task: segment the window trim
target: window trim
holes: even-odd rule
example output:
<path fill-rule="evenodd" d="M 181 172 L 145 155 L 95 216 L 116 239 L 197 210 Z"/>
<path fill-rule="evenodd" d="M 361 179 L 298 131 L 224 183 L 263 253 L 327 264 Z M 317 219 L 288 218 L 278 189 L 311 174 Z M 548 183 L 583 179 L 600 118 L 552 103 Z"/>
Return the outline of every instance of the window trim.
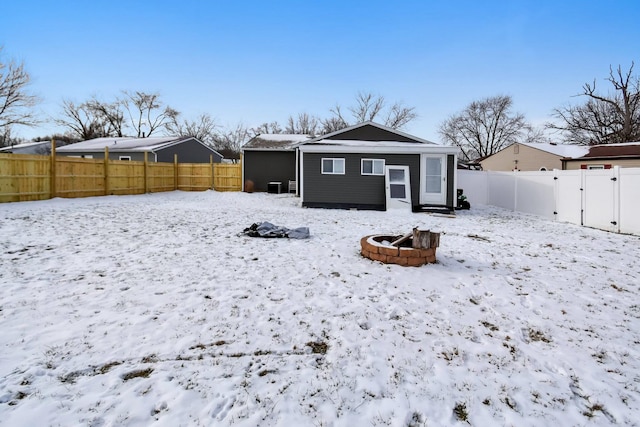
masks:
<path fill-rule="evenodd" d="M 593 164 L 591 165 L 587 165 L 587 168 L 585 169 L 592 170 L 602 170 L 606 169 L 605 165 L 603 164 Z"/>
<path fill-rule="evenodd" d="M 321 158 L 321 174 L 326 175 L 344 175 L 345 173 L 346 168 L 345 163 L 345 158 Z M 325 171 L 325 161 L 330 161 L 328 160 L 332 161 L 332 170 L 330 171 Z M 339 164 L 341 161 L 342 165 L 342 172 L 335 172 L 336 168 L 335 166 L 337 161 Z"/>
<path fill-rule="evenodd" d="M 366 158 L 362 158 L 361 161 L 361 175 L 366 176 L 384 176 L 385 174 L 385 166 L 386 164 L 385 159 Z M 371 173 L 365 173 L 364 170 L 364 165 L 365 161 L 370 161 L 372 162 Z M 376 162 L 380 162 L 382 163 L 382 167 L 380 173 L 375 173 L 375 164 Z"/>
<path fill-rule="evenodd" d="M 131 156 L 119 156 L 119 160 L 128 161 L 132 161 Z"/>

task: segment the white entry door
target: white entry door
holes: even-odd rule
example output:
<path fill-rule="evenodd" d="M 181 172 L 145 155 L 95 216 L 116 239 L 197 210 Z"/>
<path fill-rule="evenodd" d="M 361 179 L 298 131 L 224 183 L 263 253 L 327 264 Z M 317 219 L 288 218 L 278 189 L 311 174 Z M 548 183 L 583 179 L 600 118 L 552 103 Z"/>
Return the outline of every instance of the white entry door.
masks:
<path fill-rule="evenodd" d="M 387 210 L 392 209 L 399 208 L 411 210 L 412 206 L 411 201 L 411 195 L 409 169 L 409 166 L 386 166 L 385 175 L 386 205 Z"/>
<path fill-rule="evenodd" d="M 429 155 L 423 154 L 421 157 L 421 163 L 420 204 L 433 204 L 444 205 L 446 202 L 446 155 Z"/>

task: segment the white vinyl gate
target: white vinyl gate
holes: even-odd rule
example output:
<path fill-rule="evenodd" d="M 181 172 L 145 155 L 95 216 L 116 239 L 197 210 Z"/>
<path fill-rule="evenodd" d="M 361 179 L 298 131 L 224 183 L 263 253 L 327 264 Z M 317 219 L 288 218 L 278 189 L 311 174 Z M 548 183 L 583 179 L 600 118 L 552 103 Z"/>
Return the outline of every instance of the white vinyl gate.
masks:
<path fill-rule="evenodd" d="M 458 171 L 458 188 L 462 188 L 473 208 L 473 204 L 484 204 L 497 206 L 516 211 L 539 215 L 547 218 L 610 231 L 640 235 L 640 168 L 623 168 L 616 167 L 606 170 L 587 170 L 565 171 L 560 170 L 536 172 L 504 172 Z"/>

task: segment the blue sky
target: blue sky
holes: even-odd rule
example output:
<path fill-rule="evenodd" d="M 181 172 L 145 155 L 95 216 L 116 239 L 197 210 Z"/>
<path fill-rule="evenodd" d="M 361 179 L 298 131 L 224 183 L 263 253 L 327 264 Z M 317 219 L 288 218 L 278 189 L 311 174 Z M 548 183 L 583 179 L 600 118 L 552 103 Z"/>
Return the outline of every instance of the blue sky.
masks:
<path fill-rule="evenodd" d="M 359 91 L 371 92 L 416 108 L 419 117 L 403 130 L 432 141 L 440 141 L 437 129 L 447 117 L 464 109 L 471 101 L 500 94 L 512 95 L 515 109 L 536 124 L 549 120 L 553 108 L 581 100 L 572 97 L 595 78 L 603 90 L 610 65 L 628 67 L 633 59 L 640 63 L 640 0 L 576 1 L 374 1 L 193 1 L 20 1 L 3 4 L 0 20 L 0 44 L 4 46 L 3 56 L 23 60 L 34 81 L 30 88 L 44 100 L 40 107 L 44 115 L 55 116 L 63 99 L 81 102 L 94 95 L 109 101 L 126 89 L 160 93 L 163 101 L 190 119 L 207 112 L 225 127 L 241 122 L 250 127 L 276 120 L 284 124 L 288 116 L 305 112 L 326 118 L 334 105 L 349 106 Z M 48 123 L 34 129 L 16 128 L 14 132 L 23 137 L 43 136 L 61 130 Z"/>

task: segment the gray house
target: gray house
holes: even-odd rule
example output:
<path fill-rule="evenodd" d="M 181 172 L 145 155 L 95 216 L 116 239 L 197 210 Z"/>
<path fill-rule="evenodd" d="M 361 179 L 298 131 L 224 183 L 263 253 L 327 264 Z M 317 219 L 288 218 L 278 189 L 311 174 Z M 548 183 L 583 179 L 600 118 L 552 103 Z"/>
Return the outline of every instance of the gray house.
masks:
<path fill-rule="evenodd" d="M 0 153 L 26 154 L 45 155 L 49 155 L 51 148 L 51 141 L 40 141 L 38 142 L 32 142 L 13 145 L 8 146 L 0 148 Z"/>
<path fill-rule="evenodd" d="M 309 135 L 291 134 L 260 134 L 248 141 L 243 147 L 243 189 L 247 190 L 252 186 L 252 191 L 265 192 L 269 190 L 270 183 L 274 192 L 289 192 L 289 183 L 293 184 L 291 191 L 296 191 L 296 185 L 298 170 L 298 155 L 297 146 L 311 139 Z"/>
<path fill-rule="evenodd" d="M 221 162 L 223 156 L 212 148 L 193 137 L 152 137 L 146 138 L 112 137 L 110 138 L 98 138 L 67 145 L 56 149 L 56 153 L 63 156 L 69 156 L 100 159 L 104 158 L 105 148 L 109 149 L 109 158 L 113 160 L 122 160 L 143 161 L 145 151 L 150 162 L 173 162 L 177 153 L 179 163 L 209 163 L 212 155 L 214 164 Z"/>
<path fill-rule="evenodd" d="M 299 191 L 303 207 L 362 209 L 382 210 L 396 208 L 437 211 L 453 211 L 457 203 L 456 186 L 457 147 L 439 145 L 411 135 L 371 122 L 365 122 L 342 130 L 318 137 L 299 145 Z"/>

